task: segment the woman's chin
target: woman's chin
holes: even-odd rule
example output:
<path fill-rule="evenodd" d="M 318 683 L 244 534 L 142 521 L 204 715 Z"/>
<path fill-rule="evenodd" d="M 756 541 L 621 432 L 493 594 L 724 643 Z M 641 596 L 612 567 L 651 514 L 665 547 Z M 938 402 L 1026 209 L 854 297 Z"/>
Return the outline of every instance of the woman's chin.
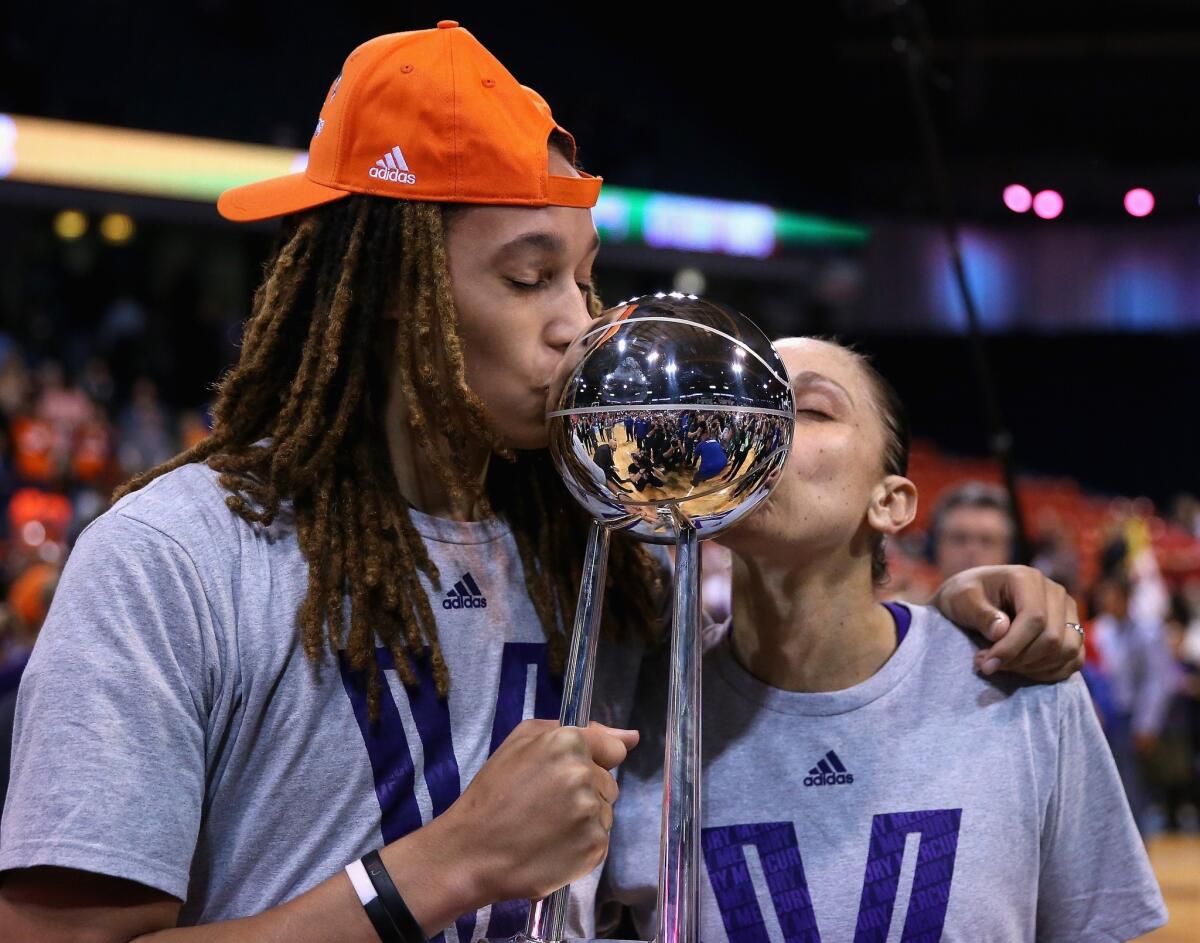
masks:
<path fill-rule="evenodd" d="M 784 525 L 764 508 L 759 508 L 749 514 L 735 525 L 717 537 L 715 541 L 738 555 L 765 559 L 781 557 L 798 562 L 824 550 L 828 551 L 829 547 L 814 535 L 805 535 L 798 525 Z"/>
<path fill-rule="evenodd" d="M 771 544 L 772 538 L 779 539 L 778 527 L 774 527 L 772 500 L 775 494 L 769 493 L 759 506 L 745 516 L 728 530 L 723 532 L 716 538 L 716 542 L 735 552 L 742 553 L 752 549 L 757 553 L 765 544 Z"/>
<path fill-rule="evenodd" d="M 501 447 L 516 450 L 539 450 L 548 448 L 549 443 L 548 432 L 544 423 L 539 423 L 501 429 L 500 440 Z"/>
<path fill-rule="evenodd" d="M 748 515 L 735 525 L 717 536 L 714 541 L 737 554 L 745 554 L 757 551 L 762 546 L 763 529 L 755 526 L 753 513 Z"/>

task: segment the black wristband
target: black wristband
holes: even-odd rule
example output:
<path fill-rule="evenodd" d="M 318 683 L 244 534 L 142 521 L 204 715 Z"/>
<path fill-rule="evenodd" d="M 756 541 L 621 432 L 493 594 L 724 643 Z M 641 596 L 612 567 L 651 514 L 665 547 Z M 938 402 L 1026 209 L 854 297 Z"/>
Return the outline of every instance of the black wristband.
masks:
<path fill-rule="evenodd" d="M 377 896 L 364 904 L 363 906 L 379 938 L 382 943 L 403 943 L 403 939 L 389 916 L 381 898 Z"/>
<path fill-rule="evenodd" d="M 387 914 L 398 933 L 398 937 L 401 943 L 427 943 L 426 937 L 404 901 L 383 864 L 378 851 L 371 851 L 361 859 L 367 873 Z"/>

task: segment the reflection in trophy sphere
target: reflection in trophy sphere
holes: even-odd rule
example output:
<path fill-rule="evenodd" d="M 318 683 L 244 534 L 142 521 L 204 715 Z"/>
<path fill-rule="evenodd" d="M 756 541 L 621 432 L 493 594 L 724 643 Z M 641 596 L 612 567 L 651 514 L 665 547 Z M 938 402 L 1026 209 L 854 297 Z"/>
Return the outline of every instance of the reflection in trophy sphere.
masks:
<path fill-rule="evenodd" d="M 651 542 L 674 543 L 676 518 L 689 520 L 702 540 L 726 529 L 764 500 L 774 480 L 770 473 L 783 465 L 792 441 L 794 410 L 791 386 L 783 362 L 763 332 L 745 316 L 727 306 L 692 295 L 675 292 L 643 296 L 610 308 L 571 344 L 549 389 L 548 416 L 552 456 L 570 491 L 594 517 Z"/>

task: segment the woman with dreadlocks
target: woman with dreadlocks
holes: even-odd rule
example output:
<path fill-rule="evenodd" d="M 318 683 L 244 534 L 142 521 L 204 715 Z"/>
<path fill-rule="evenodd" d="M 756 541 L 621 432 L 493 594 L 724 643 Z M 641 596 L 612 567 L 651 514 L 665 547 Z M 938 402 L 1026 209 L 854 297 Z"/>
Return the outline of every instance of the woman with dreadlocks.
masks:
<path fill-rule="evenodd" d="M 520 84 L 469 33 L 446 20 L 435 29 L 382 36 L 354 50 L 324 101 L 305 172 L 224 193 L 218 208 L 231 220 L 286 218 L 256 297 L 237 365 L 220 381 L 211 438 L 127 483 L 76 544 L 20 694 L 10 794 L 0 835 L 0 939 L 50 941 L 424 940 L 506 937 L 523 925 L 528 901 L 572 881 L 572 930 L 586 934 L 617 791 L 612 773 L 638 738 L 626 729 L 641 640 L 653 632 L 661 569 L 639 544 L 613 544 L 606 616 L 612 636 L 596 689 L 596 714 L 610 725 L 560 730 L 554 722 L 587 522 L 563 490 L 545 454 L 545 386 L 564 349 L 600 308 L 590 281 L 598 240 L 590 213 L 601 182 L 574 167 L 575 145 L 538 94 Z M 1044 617 L 1046 592 L 1023 571 L 996 586 L 1037 596 L 1004 637 L 1015 665 Z M 985 624 L 993 613 L 984 582 L 967 578 L 945 591 L 943 606 L 961 621 Z"/>

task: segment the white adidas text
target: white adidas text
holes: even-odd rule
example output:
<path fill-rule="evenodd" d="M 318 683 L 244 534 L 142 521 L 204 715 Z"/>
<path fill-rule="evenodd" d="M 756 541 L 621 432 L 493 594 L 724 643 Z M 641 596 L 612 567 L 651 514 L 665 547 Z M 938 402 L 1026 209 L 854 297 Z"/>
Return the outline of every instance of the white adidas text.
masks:
<path fill-rule="evenodd" d="M 408 184 L 415 184 L 416 179 L 414 174 L 397 170 L 387 170 L 376 167 L 372 167 L 368 172 L 371 177 L 383 180 Z"/>

